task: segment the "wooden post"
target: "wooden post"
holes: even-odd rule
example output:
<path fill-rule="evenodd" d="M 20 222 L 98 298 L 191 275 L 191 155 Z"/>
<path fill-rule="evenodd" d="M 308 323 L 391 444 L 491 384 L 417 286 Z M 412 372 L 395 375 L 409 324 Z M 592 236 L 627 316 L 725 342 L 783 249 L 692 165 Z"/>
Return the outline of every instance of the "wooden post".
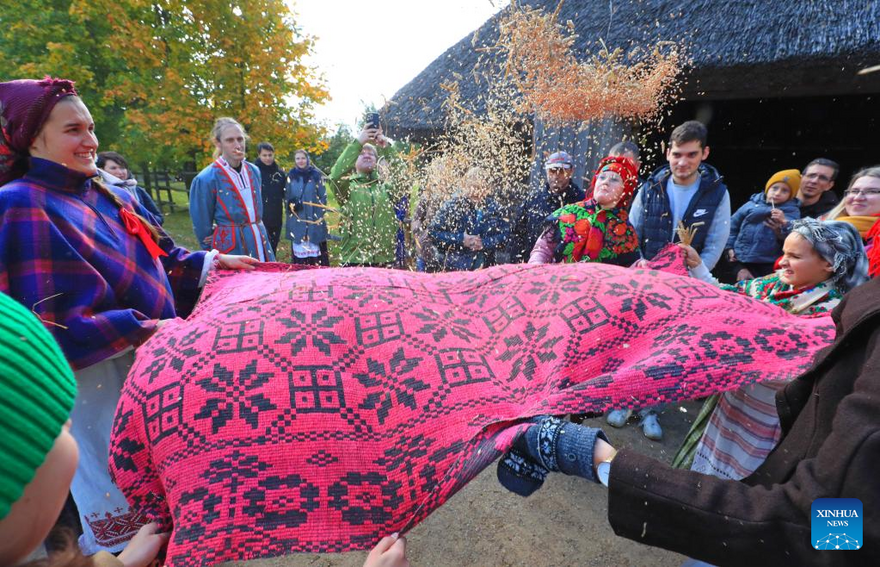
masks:
<path fill-rule="evenodd" d="M 171 176 L 167 170 L 157 174 L 157 181 L 161 175 L 163 183 L 161 181 L 157 187 L 157 193 L 163 190 L 167 198 L 167 202 L 172 213 L 175 212 L 176 205 L 175 205 L 172 194 L 171 181 Z"/>
<path fill-rule="evenodd" d="M 143 186 L 146 190 L 150 197 L 157 201 L 158 205 L 158 194 L 154 197 L 152 189 L 152 184 L 149 169 L 149 165 L 145 163 L 142 163 L 141 166 L 143 174 L 142 179 Z"/>

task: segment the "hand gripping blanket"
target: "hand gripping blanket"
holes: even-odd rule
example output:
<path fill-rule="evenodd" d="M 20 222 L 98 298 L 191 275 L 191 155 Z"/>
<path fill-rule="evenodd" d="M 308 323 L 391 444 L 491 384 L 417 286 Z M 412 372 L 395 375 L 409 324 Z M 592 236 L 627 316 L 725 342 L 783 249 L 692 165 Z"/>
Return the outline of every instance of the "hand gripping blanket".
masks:
<path fill-rule="evenodd" d="M 672 270 L 630 269 L 594 263 L 500 266 L 470 273 L 426 274 L 377 269 L 295 269 L 288 265 L 266 264 L 254 272 L 213 272 L 191 318 L 171 321 L 139 349 L 117 410 L 110 455 L 110 472 L 135 509 L 173 529 L 166 558 L 169 567 L 203 565 L 299 552 L 334 552 L 371 548 L 381 536 L 408 529 L 438 507 L 509 447 L 529 416 L 641 406 L 695 398 L 757 380 L 791 379 L 808 366 L 814 353 L 834 339 L 831 318 L 797 318 L 774 306 L 730 293 L 686 276 L 681 256 L 670 248 L 651 267 Z"/>

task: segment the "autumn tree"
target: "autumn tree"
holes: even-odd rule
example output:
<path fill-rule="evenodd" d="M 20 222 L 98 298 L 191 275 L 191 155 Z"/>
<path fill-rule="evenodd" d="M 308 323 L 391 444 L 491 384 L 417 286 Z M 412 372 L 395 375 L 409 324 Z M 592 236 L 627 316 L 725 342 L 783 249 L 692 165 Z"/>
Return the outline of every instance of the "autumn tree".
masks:
<path fill-rule="evenodd" d="M 312 158 L 313 164 L 324 173 L 328 175 L 333 166 L 346 147 L 351 143 L 355 136 L 347 125 L 343 124 L 339 124 L 335 133 L 331 136 L 324 139 L 326 148 L 322 153 Z"/>
<path fill-rule="evenodd" d="M 0 61 L 0 81 L 28 78 L 41 78 L 46 75 L 69 78 L 75 81 L 98 126 L 101 143 L 117 144 L 121 133 L 122 110 L 105 96 L 106 80 L 121 71 L 121 66 L 112 56 L 112 50 L 106 41 L 111 31 L 104 18 L 87 18 L 80 9 L 86 3 L 67 0 L 15 0 L 5 3 L 0 13 Z"/>
<path fill-rule="evenodd" d="M 314 42 L 296 27 L 293 12 L 283 0 L 120 0 L 54 0 L 46 1 L 18 0 L 18 9 L 4 10 L 4 21 L 13 13 L 21 17 L 11 26 L 0 26 L 0 56 L 15 63 L 0 70 L 4 79 L 52 74 L 75 79 L 95 116 L 103 147 L 113 146 L 140 163 L 205 165 L 212 149 L 208 137 L 214 118 L 229 115 L 244 123 L 254 141 L 269 140 L 283 156 L 298 147 L 322 150 L 322 130 L 314 124 L 313 108 L 328 97 L 317 73 L 303 62 Z"/>

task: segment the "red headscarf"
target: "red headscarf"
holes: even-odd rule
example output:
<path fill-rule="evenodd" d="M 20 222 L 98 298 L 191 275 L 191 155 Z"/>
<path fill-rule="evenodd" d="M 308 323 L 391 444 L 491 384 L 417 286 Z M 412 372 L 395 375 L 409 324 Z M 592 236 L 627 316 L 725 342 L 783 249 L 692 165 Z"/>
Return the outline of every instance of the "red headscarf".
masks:
<path fill-rule="evenodd" d="M 633 160 L 627 157 L 621 156 L 609 156 L 602 159 L 592 178 L 590 188 L 590 195 L 592 195 L 594 190 L 597 177 L 601 173 L 607 171 L 611 171 L 619 174 L 624 182 L 624 190 L 619 200 L 614 208 L 627 208 L 632 197 L 638 186 L 638 172 L 635 164 Z"/>
<path fill-rule="evenodd" d="M 0 133 L 0 186 L 20 177 L 26 172 L 29 149 L 57 102 L 65 97 L 77 95 L 73 81 L 47 77 L 42 80 L 18 80 L 0 83 L 0 125 L 3 129 Z"/>
<path fill-rule="evenodd" d="M 869 264 L 868 272 L 870 277 L 876 277 L 880 276 L 880 219 L 873 224 L 873 225 L 866 235 L 864 243 L 872 245 L 871 246 L 867 253 Z"/>

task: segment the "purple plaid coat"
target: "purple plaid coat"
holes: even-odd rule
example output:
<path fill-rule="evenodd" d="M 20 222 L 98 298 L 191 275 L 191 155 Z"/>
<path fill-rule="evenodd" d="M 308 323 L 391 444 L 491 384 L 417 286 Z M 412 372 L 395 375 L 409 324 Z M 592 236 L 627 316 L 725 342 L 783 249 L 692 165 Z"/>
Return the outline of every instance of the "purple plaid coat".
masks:
<path fill-rule="evenodd" d="M 140 241 L 125 231 L 115 205 L 92 186 L 93 180 L 51 161 L 32 158 L 32 165 L 26 176 L 0 187 L 0 289 L 37 314 L 57 339 L 73 369 L 81 369 L 97 363 L 130 346 L 137 346 L 153 333 L 157 320 L 187 315 L 197 299 L 205 252 L 191 253 L 179 247 L 164 232 L 159 244 L 169 255 L 155 261 Z M 150 214 L 126 192 L 114 191 L 128 206 L 148 219 Z"/>

